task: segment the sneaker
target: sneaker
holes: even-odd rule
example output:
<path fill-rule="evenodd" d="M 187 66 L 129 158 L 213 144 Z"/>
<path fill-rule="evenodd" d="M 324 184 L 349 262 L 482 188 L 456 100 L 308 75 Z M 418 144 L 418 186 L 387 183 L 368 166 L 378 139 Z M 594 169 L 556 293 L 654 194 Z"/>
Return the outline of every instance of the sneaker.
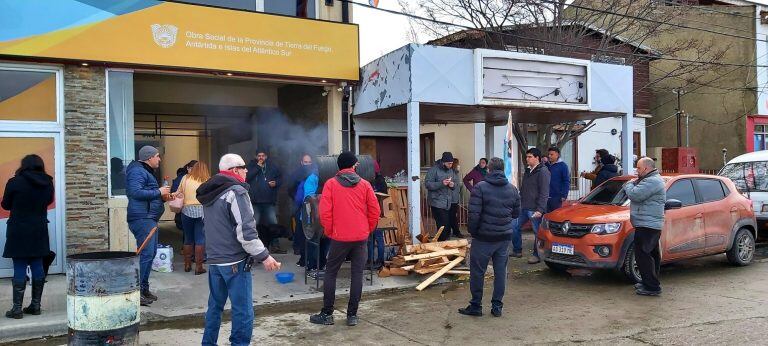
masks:
<path fill-rule="evenodd" d="M 143 306 L 150 306 L 153 302 L 152 300 L 142 295 L 141 297 L 140 295 L 140 305 Z"/>
<path fill-rule="evenodd" d="M 646 288 L 636 289 L 636 294 L 644 296 L 659 296 L 661 293 L 661 289 L 655 291 L 653 290 L 647 290 Z"/>
<path fill-rule="evenodd" d="M 325 325 L 334 325 L 334 320 L 333 315 L 324 313 L 325 312 L 320 312 L 319 314 L 311 315 L 310 318 L 310 322 L 314 324 Z"/>
<path fill-rule="evenodd" d="M 635 289 L 637 290 L 644 289 L 644 285 L 641 283 L 636 283 L 634 286 Z"/>
<path fill-rule="evenodd" d="M 481 317 L 483 314 L 481 309 L 472 307 L 473 306 L 469 306 L 465 308 L 460 308 L 458 309 L 458 313 L 469 316 Z"/>
<path fill-rule="evenodd" d="M 158 298 L 157 296 L 153 294 L 147 289 L 148 290 L 142 290 L 141 294 L 142 298 L 145 298 L 152 301 L 153 302 L 158 300 Z"/>
<path fill-rule="evenodd" d="M 536 256 L 532 256 L 528 259 L 527 263 L 530 264 L 536 264 L 540 263 L 540 258 Z"/>
<path fill-rule="evenodd" d="M 502 307 L 493 307 L 492 306 L 491 311 L 492 316 L 497 317 L 501 317 L 502 315 Z"/>
<path fill-rule="evenodd" d="M 518 258 L 522 258 L 523 257 L 522 253 L 514 252 L 513 251 L 510 255 L 510 257 Z"/>
<path fill-rule="evenodd" d="M 358 325 L 359 321 L 358 317 L 355 315 L 351 316 L 347 316 L 347 320 L 346 322 L 347 326 L 354 326 Z"/>

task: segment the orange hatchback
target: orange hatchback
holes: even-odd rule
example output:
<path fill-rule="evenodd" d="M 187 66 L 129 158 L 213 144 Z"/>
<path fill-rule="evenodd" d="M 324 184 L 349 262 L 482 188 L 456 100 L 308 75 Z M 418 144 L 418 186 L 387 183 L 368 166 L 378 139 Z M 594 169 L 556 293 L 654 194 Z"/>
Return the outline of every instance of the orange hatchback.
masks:
<path fill-rule="evenodd" d="M 756 223 L 751 201 L 738 192 L 731 179 L 718 176 L 691 174 L 685 175 L 664 176 L 666 190 L 665 221 L 660 240 L 662 264 L 697 257 L 725 253 L 729 261 L 735 265 L 747 265 L 754 259 Z M 640 282 L 640 275 L 635 262 L 633 246 L 634 230 L 630 222 L 629 200 L 623 191 L 624 184 L 635 177 L 625 176 L 614 178 L 602 184 L 578 202 L 546 214 L 540 228 L 536 242 L 541 258 L 551 269 L 561 271 L 574 267 L 597 269 L 616 269 L 632 281 Z"/>

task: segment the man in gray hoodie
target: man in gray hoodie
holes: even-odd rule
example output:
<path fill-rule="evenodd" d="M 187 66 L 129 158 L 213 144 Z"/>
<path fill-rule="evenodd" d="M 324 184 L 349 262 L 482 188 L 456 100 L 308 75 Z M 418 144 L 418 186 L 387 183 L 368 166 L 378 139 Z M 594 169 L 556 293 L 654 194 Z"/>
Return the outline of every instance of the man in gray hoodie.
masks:
<path fill-rule="evenodd" d="M 446 240 L 451 236 L 450 221 L 450 211 L 452 203 L 454 199 L 454 190 L 459 189 L 461 184 L 458 174 L 453 169 L 453 164 L 454 158 L 451 152 L 444 152 L 441 159 L 428 171 L 424 180 L 426 189 L 428 190 L 428 202 L 438 230 L 441 227 L 445 227 L 439 238 L 440 242 Z"/>
<path fill-rule="evenodd" d="M 273 259 L 258 236 L 253 210 L 248 192 L 250 187 L 245 181 L 247 170 L 244 160 L 237 154 L 226 154 L 221 159 L 219 165 L 220 172 L 198 188 L 197 199 L 202 203 L 205 222 L 204 227 L 209 278 L 209 296 L 208 307 L 205 318 L 205 328 L 202 345 L 217 345 L 222 312 L 228 297 L 231 302 L 232 310 L 232 329 L 230 339 L 231 345 L 250 345 L 254 318 L 252 291 L 252 278 L 250 274 L 250 267 L 253 262 L 261 262 L 268 271 L 279 270 L 281 264 Z"/>
<path fill-rule="evenodd" d="M 658 296 L 661 292 L 661 286 L 658 278 L 660 269 L 660 256 L 659 241 L 664 221 L 664 207 L 666 200 L 665 184 L 655 167 L 655 163 L 651 158 L 644 157 L 637 161 L 638 178 L 625 184 L 623 189 L 630 201 L 630 221 L 635 230 L 634 243 L 635 259 L 643 281 L 635 286 L 637 295 Z"/>

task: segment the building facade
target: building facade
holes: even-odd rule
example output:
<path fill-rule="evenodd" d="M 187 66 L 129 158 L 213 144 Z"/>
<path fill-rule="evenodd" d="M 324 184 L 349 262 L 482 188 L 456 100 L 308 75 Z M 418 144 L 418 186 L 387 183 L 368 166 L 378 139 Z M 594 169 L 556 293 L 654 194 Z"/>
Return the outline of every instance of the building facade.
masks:
<path fill-rule="evenodd" d="M 136 248 L 126 224 L 125 169 L 141 145 L 154 145 L 160 149 L 163 160 L 157 179 L 174 179 L 177 169 L 192 159 L 206 161 L 215 173 L 219 155 L 234 151 L 249 160 L 258 148 L 266 149 L 287 174 L 299 160 L 301 153 L 324 154 L 339 152 L 350 141 L 343 136 L 349 87 L 359 76 L 358 29 L 350 23 L 351 9 L 348 4 L 312 0 L 293 2 L 267 0 L 237 1 L 193 1 L 199 5 L 149 0 L 115 1 L 53 1 L 29 2 L 19 0 L 0 3 L 0 22 L 11 23 L 0 31 L 0 152 L 4 162 L 0 172 L 0 187 L 4 187 L 24 155 L 34 153 L 43 157 L 57 187 L 56 203 L 49 210 L 51 248 L 59 255 L 50 270 L 62 272 L 64 254 Z M 4 240 L 8 212 L 0 210 L 0 248 Z M 0 259 L 0 276 L 10 275 L 12 266 L 9 259 Z"/>

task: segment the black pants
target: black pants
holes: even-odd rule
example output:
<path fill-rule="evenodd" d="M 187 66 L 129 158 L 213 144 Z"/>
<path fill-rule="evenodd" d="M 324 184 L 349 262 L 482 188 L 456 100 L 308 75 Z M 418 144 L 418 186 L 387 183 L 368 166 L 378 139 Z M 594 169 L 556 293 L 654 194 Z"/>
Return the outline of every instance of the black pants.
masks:
<path fill-rule="evenodd" d="M 351 282 L 347 315 L 352 316 L 356 315 L 361 297 L 363 284 L 363 273 L 365 264 L 367 257 L 367 240 L 358 242 L 343 242 L 331 240 L 324 279 L 323 290 L 324 295 L 323 299 L 324 305 L 322 311 L 327 314 L 332 314 L 334 310 L 336 283 L 336 279 L 339 271 L 346 258 L 349 256 L 351 260 Z"/>
<path fill-rule="evenodd" d="M 489 262 L 492 262 L 494 271 L 493 292 L 491 303 L 491 307 L 503 307 L 502 299 L 505 293 L 506 281 L 507 265 L 509 258 L 509 249 L 511 241 L 487 242 L 473 239 L 470 251 L 470 284 L 471 298 L 470 305 L 474 308 L 480 309 L 482 305 L 483 291 L 485 275 Z"/>
<path fill-rule="evenodd" d="M 659 280 L 660 266 L 660 255 L 659 242 L 661 231 L 642 227 L 635 228 L 634 245 L 635 257 L 642 279 L 642 283 L 647 290 L 657 291 L 661 289 Z"/>
<path fill-rule="evenodd" d="M 430 207 L 436 224 L 436 230 L 440 230 L 440 227 L 445 227 L 443 231 L 437 240 L 442 241 L 448 240 L 451 234 L 450 223 L 450 209 L 443 209 L 435 207 Z"/>
<path fill-rule="evenodd" d="M 461 233 L 459 227 L 458 219 L 458 215 L 459 205 L 456 203 L 452 204 L 449 212 L 449 221 L 450 229 L 445 229 L 446 232 L 450 230 L 452 232 L 448 232 L 449 236 L 452 234 L 457 237 L 461 237 Z"/>

